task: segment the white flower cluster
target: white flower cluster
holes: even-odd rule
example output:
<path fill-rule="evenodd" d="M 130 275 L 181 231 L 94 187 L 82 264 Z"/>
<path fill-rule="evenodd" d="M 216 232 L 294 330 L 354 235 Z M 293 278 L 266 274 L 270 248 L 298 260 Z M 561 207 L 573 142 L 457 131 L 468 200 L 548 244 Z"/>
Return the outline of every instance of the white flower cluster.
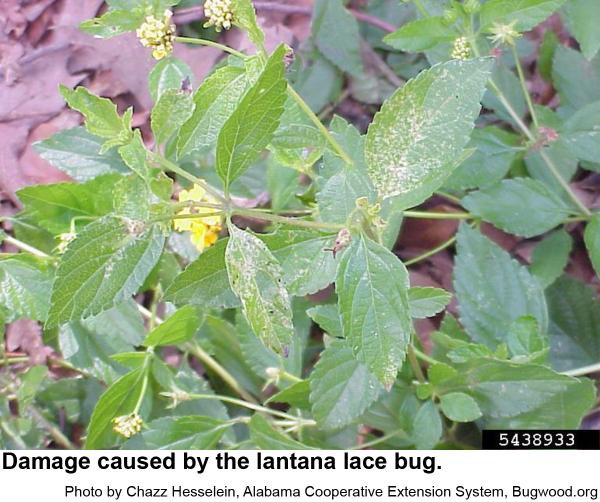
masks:
<path fill-rule="evenodd" d="M 172 22 L 173 13 L 169 10 L 165 10 L 163 18 L 159 19 L 152 15 L 146 17 L 145 22 L 137 29 L 136 34 L 142 45 L 153 49 L 152 55 L 156 60 L 160 60 L 169 55 L 173 50 L 173 43 L 175 36 L 176 27 Z"/>
<path fill-rule="evenodd" d="M 113 419 L 113 431 L 118 434 L 128 439 L 140 432 L 143 424 L 142 418 L 136 413 L 131 413 L 131 414 L 118 417 Z"/>
<path fill-rule="evenodd" d="M 206 0 L 204 6 L 205 17 L 208 19 L 204 26 L 208 27 L 213 25 L 218 33 L 223 29 L 228 30 L 232 27 L 233 19 L 233 11 L 232 0 Z"/>
<path fill-rule="evenodd" d="M 466 37 L 458 37 L 454 42 L 453 49 L 451 55 L 452 59 L 463 60 L 468 60 L 471 56 L 471 50 L 469 42 Z"/>

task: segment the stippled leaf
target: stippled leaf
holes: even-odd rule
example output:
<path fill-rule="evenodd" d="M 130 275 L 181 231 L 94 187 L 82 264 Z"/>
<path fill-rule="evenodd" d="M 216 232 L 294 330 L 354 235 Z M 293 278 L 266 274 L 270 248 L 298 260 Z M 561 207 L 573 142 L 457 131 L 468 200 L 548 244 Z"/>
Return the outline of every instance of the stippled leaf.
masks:
<path fill-rule="evenodd" d="M 107 216 L 87 226 L 70 245 L 59 266 L 51 297 L 51 306 L 47 322 L 48 328 L 73 320 L 77 320 L 94 315 L 126 300 L 137 291 L 158 261 L 163 249 L 165 238 L 164 232 L 159 226 L 153 225 L 148 227 L 142 222 L 137 222 L 111 216 Z"/>
<path fill-rule="evenodd" d="M 421 73 L 397 92 L 385 103 L 369 128 L 366 144 L 366 157 L 369 174 L 381 197 L 398 197 L 402 208 L 414 206 L 426 199 L 448 178 L 460 160 L 481 107 L 480 103 L 491 69 L 491 62 L 486 59 L 476 59 L 468 61 L 453 61 L 437 65 Z"/>
<path fill-rule="evenodd" d="M 255 236 L 229 224 L 230 238 L 227 245 L 225 260 L 231 287 L 241 301 L 244 314 L 249 324 L 253 330 L 266 346 L 278 353 L 285 353 L 294 334 L 290 301 L 289 295 L 284 286 L 282 277 L 283 273 L 280 265 L 263 242 Z"/>

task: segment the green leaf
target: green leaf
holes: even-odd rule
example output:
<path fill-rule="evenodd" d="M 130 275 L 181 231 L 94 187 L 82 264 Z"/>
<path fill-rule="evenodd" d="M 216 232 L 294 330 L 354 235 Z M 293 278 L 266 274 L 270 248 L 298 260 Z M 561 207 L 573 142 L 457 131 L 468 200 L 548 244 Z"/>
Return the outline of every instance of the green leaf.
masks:
<path fill-rule="evenodd" d="M 148 152 L 143 141 L 140 130 L 139 129 L 134 132 L 132 140 L 128 143 L 118 149 L 119 154 L 127 166 L 142 179 L 147 181 L 150 177 L 150 170 L 147 162 Z"/>
<path fill-rule="evenodd" d="M 244 97 L 230 117 L 225 123 L 218 136 L 216 162 L 217 172 L 227 187 L 257 160 L 263 150 L 267 147 L 279 125 L 280 118 L 283 112 L 286 99 L 287 82 L 284 77 L 284 64 L 283 59 L 286 49 L 282 44 L 270 57 L 262 73 L 256 82 Z"/>
<path fill-rule="evenodd" d="M 11 322 L 20 318 L 45 321 L 49 308 L 48 300 L 53 282 L 53 273 L 45 262 L 26 255 L 20 254 L 0 259 L 0 305 L 7 310 L 4 322 Z"/>
<path fill-rule="evenodd" d="M 158 226 L 154 225 L 147 228 L 144 223 L 108 216 L 87 226 L 70 245 L 59 266 L 51 297 L 51 306 L 46 327 L 53 327 L 72 320 L 77 320 L 94 315 L 128 299 L 136 292 L 157 263 L 162 253 L 165 237 L 163 230 Z"/>
<path fill-rule="evenodd" d="M 591 262 L 597 275 L 600 276 L 600 213 L 596 213 L 587 224 L 584 235 L 586 247 L 588 251 Z"/>
<path fill-rule="evenodd" d="M 423 319 L 435 316 L 442 311 L 450 303 L 452 296 L 450 293 L 442 289 L 430 287 L 413 287 L 408 290 L 408 298 L 410 307 L 411 317 L 415 319 Z"/>
<path fill-rule="evenodd" d="M 47 185 L 33 185 L 20 190 L 16 193 L 24 206 L 24 211 L 26 215 L 36 221 L 38 225 L 56 235 L 70 230 L 72 219 L 83 218 L 89 220 L 108 214 L 112 209 L 112 195 L 115 183 L 120 179 L 120 175 L 113 174 L 99 177 L 82 184 L 70 183 L 62 183 Z"/>
<path fill-rule="evenodd" d="M 269 398 L 265 403 L 285 403 L 290 405 L 290 406 L 305 410 L 310 410 L 310 401 L 309 397 L 310 393 L 310 380 L 302 380 L 278 392 Z"/>
<path fill-rule="evenodd" d="M 201 329 L 200 337 L 210 352 L 219 362 L 240 384 L 245 389 L 256 395 L 260 394 L 261 385 L 264 385 L 264 378 L 259 378 L 253 368 L 255 361 L 249 360 L 246 353 L 242 350 L 243 335 L 240 336 L 240 329 L 236 325 L 215 316 L 208 315 Z M 220 381 L 220 377 L 216 376 L 216 381 Z M 242 315 L 238 316 L 243 319 Z"/>
<path fill-rule="evenodd" d="M 548 325 L 548 315 L 543 290 L 538 281 L 522 266 L 512 259 L 510 255 L 478 232 L 463 224 L 458 233 L 458 252 L 455 264 L 454 284 L 460 310 L 462 323 L 473 340 L 483 343 L 493 350 L 501 343 L 505 341 L 506 334 L 513 321 L 524 316 L 530 316 L 536 319 L 542 332 L 546 332 Z"/>
<path fill-rule="evenodd" d="M 564 143 L 573 154 L 580 160 L 597 163 L 600 158 L 600 146 L 598 145 L 600 136 L 600 101 L 598 101 L 584 106 L 569 118 L 564 124 L 560 131 L 560 141 Z"/>
<path fill-rule="evenodd" d="M 166 90 L 180 90 L 186 79 L 193 80 L 193 72 L 189 66 L 183 61 L 177 58 L 170 56 L 159 61 L 153 68 L 148 77 L 148 83 L 150 94 L 155 104 Z"/>
<path fill-rule="evenodd" d="M 247 33 L 250 40 L 255 46 L 258 49 L 263 48 L 265 40 L 264 34 L 258 23 L 254 6 L 251 0 L 233 0 L 233 10 L 235 13 L 235 24 L 241 28 Z"/>
<path fill-rule="evenodd" d="M 20 376 L 20 383 L 16 391 L 16 395 L 19 407 L 24 411 L 34 400 L 42 384 L 48 377 L 48 367 L 44 366 L 33 366 Z"/>
<path fill-rule="evenodd" d="M 334 152 L 326 150 L 323 159 L 323 167 L 321 174 L 326 180 L 317 195 L 320 216 L 323 221 L 344 224 L 356 208 L 356 199 L 366 196 L 371 204 L 376 202 L 376 193 L 372 183 L 367 173 L 364 151 L 365 139 L 355 127 L 342 119 L 336 117 L 331 124 L 332 133 L 336 139 L 353 160 L 354 165 L 350 166 Z"/>
<path fill-rule="evenodd" d="M 593 60 L 589 61 L 579 52 L 573 49 L 560 45 L 556 48 L 553 67 L 553 83 L 560 96 L 561 107 L 565 107 L 574 112 L 589 104 L 600 101 L 600 56 L 596 56 Z"/>
<path fill-rule="evenodd" d="M 233 308 L 239 306 L 240 302 L 231 289 L 230 286 L 225 263 L 225 252 L 228 240 L 223 238 L 204 252 L 175 279 L 165 293 L 165 299 L 179 306 L 190 304 L 203 306 L 209 308 Z"/>
<path fill-rule="evenodd" d="M 245 359 L 256 375 L 267 380 L 271 378 L 268 371 L 269 368 L 280 368 L 295 376 L 301 376 L 304 364 L 303 357 L 311 325 L 310 321 L 305 311 L 306 305 L 303 300 L 298 299 L 292 304 L 293 314 L 293 322 L 295 330 L 295 335 L 292 340 L 288 354 L 279 355 L 265 346 L 255 334 L 239 311 L 236 316 L 236 324 L 237 336 L 241 350 Z"/>
<path fill-rule="evenodd" d="M 112 151 L 99 154 L 104 141 L 100 138 L 89 133 L 82 127 L 77 127 L 59 132 L 48 139 L 34 144 L 34 148 L 43 159 L 78 181 L 83 182 L 108 173 L 125 173 L 129 171 L 117 153 Z"/>
<path fill-rule="evenodd" d="M 494 24 L 505 24 L 515 23 L 514 27 L 517 31 L 524 32 L 531 30 L 546 19 L 564 4 L 566 0 L 489 0 L 481 7 L 480 18 L 481 29 L 489 32 Z"/>
<path fill-rule="evenodd" d="M 343 340 L 336 340 L 322 352 L 319 360 L 310 376 L 310 397 L 313 415 L 322 429 L 341 429 L 356 420 L 370 405 L 378 399 L 383 388 L 376 378 L 369 371 L 365 364 L 361 363 L 355 359 L 351 348 Z"/>
<path fill-rule="evenodd" d="M 87 437 L 85 443 L 85 449 L 108 449 L 117 443 L 118 435 L 112 431 L 112 420 L 117 417 L 130 414 L 135 408 L 142 390 L 143 381 L 147 374 L 145 368 L 140 368 L 126 374 L 110 386 L 100 397 L 95 407 L 89 423 Z"/>
<path fill-rule="evenodd" d="M 508 333 L 507 340 L 508 347 L 512 355 L 519 358 L 530 358 L 533 354 L 537 359 L 537 355 L 543 352 L 545 357 L 547 350 L 548 342 L 546 333 L 540 333 L 536 319 L 531 317 L 523 317 L 514 321 Z"/>
<path fill-rule="evenodd" d="M 251 328 L 267 347 L 282 355 L 286 352 L 294 333 L 292 321 L 292 314 L 289 295 L 283 284 L 283 273 L 280 265 L 263 242 L 255 236 L 229 224 L 230 238 L 227 245 L 226 254 L 226 265 L 231 287 L 241 301 L 244 314 Z"/>
<path fill-rule="evenodd" d="M 432 401 L 428 401 L 420 407 L 413 420 L 411 438 L 414 444 L 417 449 L 426 450 L 432 449 L 440 441 L 442 434 L 442 421 L 438 410 L 436 406 Z"/>
<path fill-rule="evenodd" d="M 60 86 L 60 90 L 69 107 L 81 113 L 85 118 L 85 125 L 88 132 L 99 137 L 111 140 L 118 140 L 121 144 L 125 144 L 131 135 L 130 124 L 127 128 L 127 117 L 120 117 L 117 112 L 116 105 L 106 98 L 99 97 L 91 93 L 86 88 L 79 86 L 74 91 L 64 86 Z"/>
<path fill-rule="evenodd" d="M 480 102 L 491 71 L 491 61 L 486 59 L 475 59 L 467 61 L 452 61 L 435 66 L 421 73 L 394 94 L 383 106 L 370 125 L 367 136 L 365 153 L 370 176 L 381 197 L 399 197 L 402 208 L 415 206 L 430 196 L 450 175 L 461 159 L 463 148 L 467 145 L 474 123 L 480 111 Z"/>
<path fill-rule="evenodd" d="M 332 337 L 337 338 L 343 338 L 343 331 L 341 321 L 337 304 L 329 304 L 327 305 L 321 305 L 311 308 L 306 312 L 309 316 L 321 329 Z"/>
<path fill-rule="evenodd" d="M 151 125 L 155 138 L 155 142 L 160 145 L 166 143 L 192 115 L 194 108 L 194 102 L 190 93 L 186 91 L 170 89 L 163 92 L 153 109 L 151 115 Z"/>
<path fill-rule="evenodd" d="M 476 401 L 470 396 L 461 392 L 454 392 L 441 396 L 440 401 L 440 407 L 445 416 L 456 422 L 471 422 L 476 420 L 482 416 L 482 413 Z"/>
<path fill-rule="evenodd" d="M 144 19 L 144 13 L 142 9 L 136 8 L 131 10 L 110 10 L 101 16 L 85 21 L 80 24 L 80 29 L 85 32 L 95 37 L 107 39 L 127 32 L 134 31 L 141 25 Z"/>
<path fill-rule="evenodd" d="M 584 55 L 589 61 L 595 56 L 600 48 L 600 34 L 597 28 L 596 19 L 600 18 L 600 4 L 594 0 L 570 0 L 565 4 L 564 11 L 564 16 L 570 31 L 578 41 Z"/>
<path fill-rule="evenodd" d="M 584 415 L 593 404 L 595 396 L 593 385 L 590 381 L 580 380 L 559 374 L 543 366 L 528 364 L 517 364 L 506 361 L 498 361 L 487 359 L 474 359 L 460 366 L 457 375 L 438 386 L 438 393 L 463 392 L 474 398 L 483 414 L 483 428 L 501 428 L 548 429 L 559 428 L 571 429 L 578 428 Z"/>
<path fill-rule="evenodd" d="M 336 288 L 344 335 L 355 357 L 366 365 L 370 372 L 389 389 L 395 380 L 398 371 L 405 357 L 406 349 L 410 339 L 411 328 L 410 309 L 408 301 L 408 273 L 400 260 L 388 250 L 364 236 L 355 238 L 351 246 L 345 252 L 339 264 Z"/>
<path fill-rule="evenodd" d="M 355 75 L 361 74 L 363 70 L 360 48 L 360 35 L 357 21 L 345 8 L 342 0 L 317 0 L 314 7 L 312 25 L 312 37 L 321 53 L 332 63 L 345 72 Z M 338 29 L 343 25 L 343 30 Z"/>
<path fill-rule="evenodd" d="M 481 218 L 510 233 L 528 238 L 543 234 L 557 226 L 570 216 L 572 211 L 561 198 L 539 181 L 527 178 L 507 179 L 492 187 L 472 193 L 462 200 L 463 206 L 476 216 Z"/>
<path fill-rule="evenodd" d="M 148 450 L 210 450 L 215 448 L 225 433 L 231 425 L 222 420 L 206 416 L 184 416 L 180 417 L 166 417 L 157 419 L 147 424 L 143 432 L 125 443 L 123 449 Z"/>
<path fill-rule="evenodd" d="M 594 289 L 573 278 L 565 276 L 555 282 L 546 292 L 550 316 L 550 356 L 553 367 L 558 371 L 567 371 L 597 363 L 600 359 L 600 301 Z"/>
<path fill-rule="evenodd" d="M 267 246 L 281 265 L 283 272 L 283 280 L 289 293 L 295 296 L 304 296 L 316 293 L 324 289 L 335 280 L 337 264 L 330 250 L 335 242 L 335 235 L 312 230 L 307 230 L 288 227 L 279 227 L 275 233 L 258 236 Z"/>
<path fill-rule="evenodd" d="M 395 49 L 407 52 L 422 52 L 435 47 L 438 43 L 450 42 L 458 37 L 457 31 L 450 25 L 446 21 L 443 17 L 429 17 L 415 20 L 404 24 L 401 28 L 394 32 L 387 35 L 383 40 Z"/>
<path fill-rule="evenodd" d="M 573 247 L 573 241 L 569 234 L 562 228 L 544 238 L 535 248 L 532 254 L 532 262 L 530 267 L 530 271 L 540 282 L 545 289 L 555 282 L 562 274 L 568 263 L 570 254 Z"/>
<path fill-rule="evenodd" d="M 75 367 L 86 371 L 107 384 L 114 382 L 123 373 L 124 369 L 119 363 L 115 356 L 133 351 L 143 340 L 145 330 L 143 322 L 133 301 L 129 301 L 96 316 L 80 322 L 74 321 L 61 326 L 58 337 L 58 341 L 63 357 Z M 135 352 L 143 358 L 144 354 L 140 352 Z"/>
<path fill-rule="evenodd" d="M 227 66 L 216 71 L 203 82 L 194 95 L 195 108 L 191 117 L 181 128 L 178 138 L 177 153 L 180 158 L 197 151 L 202 151 L 215 144 L 222 128 L 234 112 L 248 84 L 246 73 L 241 67 Z"/>
<path fill-rule="evenodd" d="M 186 306 L 177 311 L 164 322 L 149 333 L 143 343 L 144 347 L 153 347 L 171 345 L 177 345 L 186 342 L 194 336 L 200 327 L 201 320 L 195 307 L 191 306 Z"/>
<path fill-rule="evenodd" d="M 475 152 L 458 167 L 447 181 L 445 186 L 458 191 L 475 188 L 487 188 L 501 181 L 509 171 L 519 152 L 518 148 L 521 138 L 517 135 L 494 126 L 474 129 L 468 148 L 474 148 Z"/>
<path fill-rule="evenodd" d="M 260 415 L 254 415 L 249 424 L 250 434 L 250 438 L 259 449 L 264 450 L 308 450 L 313 449 L 295 440 L 273 428 L 265 418 Z"/>

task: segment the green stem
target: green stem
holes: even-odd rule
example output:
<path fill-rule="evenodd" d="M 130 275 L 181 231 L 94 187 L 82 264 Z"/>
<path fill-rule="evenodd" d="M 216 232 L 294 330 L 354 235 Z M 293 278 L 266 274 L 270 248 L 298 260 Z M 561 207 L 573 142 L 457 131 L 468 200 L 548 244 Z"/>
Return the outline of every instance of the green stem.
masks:
<path fill-rule="evenodd" d="M 474 219 L 473 215 L 469 213 L 439 213 L 433 212 L 411 211 L 404 211 L 403 215 L 408 218 L 424 219 L 439 220 L 463 220 Z"/>
<path fill-rule="evenodd" d="M 234 377 L 213 358 L 200 347 L 196 343 L 187 347 L 188 351 L 203 363 L 207 367 L 211 368 L 230 388 L 244 399 L 251 402 L 257 402 L 254 398 L 244 390 Z M 153 313 L 143 306 L 137 303 L 137 307 L 142 316 L 149 320 L 150 320 Z M 155 317 L 155 323 L 159 325 L 165 322 L 161 317 Z"/>
<path fill-rule="evenodd" d="M 552 160 L 542 148 L 539 153 L 552 174 L 573 202 L 585 216 L 591 216 L 589 209 L 584 205 L 561 175 L 558 169 Z M 528 126 L 525 124 L 501 90 L 494 81 L 490 79 L 489 83 L 490 87 L 494 92 L 511 117 L 515 122 L 520 130 L 524 133 L 528 140 L 535 143 L 537 139 Z M 475 55 L 479 58 L 480 54 L 476 43 L 473 40 L 472 47 Z"/>
<path fill-rule="evenodd" d="M 416 357 L 427 363 L 431 365 L 438 364 L 439 364 L 439 361 L 429 356 L 413 346 L 413 350 Z"/>
<path fill-rule="evenodd" d="M 579 377 L 591 374 L 600 372 L 600 362 L 595 364 L 591 365 L 574 369 L 567 371 L 561 373 L 564 375 L 574 377 Z"/>
<path fill-rule="evenodd" d="M 151 361 L 152 361 L 153 353 L 152 351 L 148 350 L 145 358 L 143 368 L 144 376 L 140 393 L 133 412 L 135 414 L 139 414 L 147 389 L 148 385 L 149 377 L 149 369 Z"/>
<path fill-rule="evenodd" d="M 418 380 L 422 383 L 426 382 L 426 380 L 421 367 L 417 359 L 415 349 L 412 343 L 408 345 L 407 353 L 407 357 L 413 371 Z"/>
<path fill-rule="evenodd" d="M 298 422 L 298 418 L 292 415 L 265 407 L 260 405 L 247 402 L 242 400 L 221 395 L 209 394 L 189 394 L 189 399 L 200 400 L 217 400 L 242 407 L 255 411 L 265 413 L 276 417 Z M 307 420 L 307 424 L 314 424 L 316 422 Z"/>
<path fill-rule="evenodd" d="M 424 253 L 412 259 L 405 262 L 405 266 L 410 266 L 425 260 L 450 247 L 455 244 L 458 237 L 454 236 L 439 246 Z"/>
<path fill-rule="evenodd" d="M 176 164 L 172 162 L 160 155 L 153 155 L 152 159 L 158 163 L 164 170 L 170 171 L 193 183 L 202 187 L 207 192 L 217 199 L 226 204 L 227 200 L 223 195 L 223 194 L 211 186 L 204 180 L 195 176 L 181 168 Z"/>
<path fill-rule="evenodd" d="M 436 195 L 447 199 L 450 201 L 460 205 L 462 202 L 460 198 L 442 191 L 437 190 Z"/>
<path fill-rule="evenodd" d="M 288 93 L 305 113 L 329 143 L 334 151 L 349 165 L 354 165 L 352 160 L 333 136 L 330 131 L 326 128 L 318 117 L 299 94 L 288 84 Z"/>
<path fill-rule="evenodd" d="M 35 256 L 42 258 L 48 258 L 51 256 L 44 252 L 29 245 L 8 235 L 5 235 L 3 241 L 14 246 Z"/>
<path fill-rule="evenodd" d="M 29 362 L 29 357 L 27 356 L 17 356 L 13 357 L 4 357 L 4 358 L 0 360 L 0 366 L 6 365 L 19 364 Z"/>
<path fill-rule="evenodd" d="M 49 422 L 34 406 L 30 406 L 29 411 L 33 417 L 50 435 L 56 444 L 66 449 L 71 450 L 75 450 L 76 448 L 70 440 L 63 434 L 61 430 Z"/>
<path fill-rule="evenodd" d="M 341 230 L 345 227 L 340 224 L 325 223 L 325 222 L 310 221 L 287 217 L 274 214 L 265 213 L 250 209 L 234 208 L 232 212 L 234 215 L 243 216 L 260 220 L 286 224 L 301 227 L 329 231 L 337 231 Z"/>
<path fill-rule="evenodd" d="M 424 7 L 421 1 L 422 0 L 413 0 L 413 2 L 415 6 L 420 13 L 424 18 L 428 18 L 429 16 L 429 14 Z"/>
<path fill-rule="evenodd" d="M 516 45 L 511 45 L 512 52 L 515 62 L 518 75 L 522 90 L 526 100 L 530 113 L 531 117 L 537 130 L 539 128 L 539 124 L 533 103 L 531 97 L 530 93 L 527 87 L 526 81 L 520 59 L 517 52 Z"/>
<path fill-rule="evenodd" d="M 245 60 L 249 57 L 249 56 L 226 45 L 215 42 L 210 40 L 194 38 L 178 36 L 174 38 L 176 42 L 188 44 L 205 46 L 215 48 Z"/>
<path fill-rule="evenodd" d="M 358 450 L 370 448 L 379 444 L 383 443 L 392 438 L 397 436 L 401 436 L 405 437 L 406 433 L 402 430 L 397 430 L 382 436 L 374 439 L 368 442 L 349 448 L 352 450 Z"/>
<path fill-rule="evenodd" d="M 256 399 L 246 391 L 228 371 L 223 367 L 203 349 L 196 344 L 195 344 L 188 347 L 190 353 L 193 355 L 208 368 L 209 368 L 222 379 L 224 383 L 245 400 L 251 403 L 257 403 Z"/>
<path fill-rule="evenodd" d="M 284 370 L 280 370 L 280 371 L 279 375 L 281 379 L 286 380 L 289 382 L 294 383 L 299 383 L 303 381 L 301 378 L 295 376 L 295 375 L 291 374 Z"/>
<path fill-rule="evenodd" d="M 583 203 L 572 190 L 567 181 L 563 177 L 554 162 L 547 154 L 543 149 L 539 150 L 540 155 L 555 178 L 569 196 L 573 202 L 588 219 L 592 214 L 591 212 Z"/>

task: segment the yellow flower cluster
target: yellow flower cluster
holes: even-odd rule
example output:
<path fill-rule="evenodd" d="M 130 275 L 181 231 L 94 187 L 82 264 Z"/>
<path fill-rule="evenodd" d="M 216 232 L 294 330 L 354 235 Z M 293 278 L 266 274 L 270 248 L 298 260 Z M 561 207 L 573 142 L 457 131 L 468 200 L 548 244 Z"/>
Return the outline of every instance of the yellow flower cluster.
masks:
<path fill-rule="evenodd" d="M 214 26 L 216 31 L 219 32 L 223 29 L 228 30 L 232 27 L 233 19 L 233 11 L 232 0 L 206 0 L 204 6 L 205 17 L 208 19 L 204 26 L 205 27 Z"/>
<path fill-rule="evenodd" d="M 469 41 L 466 37 L 459 37 L 454 41 L 453 48 L 451 55 L 452 59 L 463 60 L 468 60 L 471 56 L 471 50 L 470 46 Z"/>
<path fill-rule="evenodd" d="M 191 232 L 191 241 L 200 252 L 214 244 L 218 240 L 219 234 L 222 229 L 222 215 L 210 215 L 218 210 L 211 208 L 194 207 L 196 208 L 184 208 L 177 215 L 182 216 L 190 215 L 190 218 L 186 218 L 176 219 L 174 223 L 175 230 L 181 232 Z M 195 184 L 191 190 L 184 190 L 179 193 L 179 202 L 203 202 L 216 205 L 219 201 L 206 192 L 204 188 L 199 185 Z"/>
<path fill-rule="evenodd" d="M 169 10 L 165 10 L 163 19 L 159 19 L 152 15 L 147 16 L 144 23 L 136 30 L 137 36 L 143 46 L 152 48 L 152 55 L 156 60 L 160 60 L 169 55 L 173 50 L 173 43 L 175 36 L 176 27 L 172 22 L 173 13 Z"/>
<path fill-rule="evenodd" d="M 131 414 L 118 417 L 114 418 L 112 422 L 113 424 L 113 431 L 118 434 L 128 439 L 140 432 L 143 424 L 142 418 L 136 413 L 131 413 Z"/>

